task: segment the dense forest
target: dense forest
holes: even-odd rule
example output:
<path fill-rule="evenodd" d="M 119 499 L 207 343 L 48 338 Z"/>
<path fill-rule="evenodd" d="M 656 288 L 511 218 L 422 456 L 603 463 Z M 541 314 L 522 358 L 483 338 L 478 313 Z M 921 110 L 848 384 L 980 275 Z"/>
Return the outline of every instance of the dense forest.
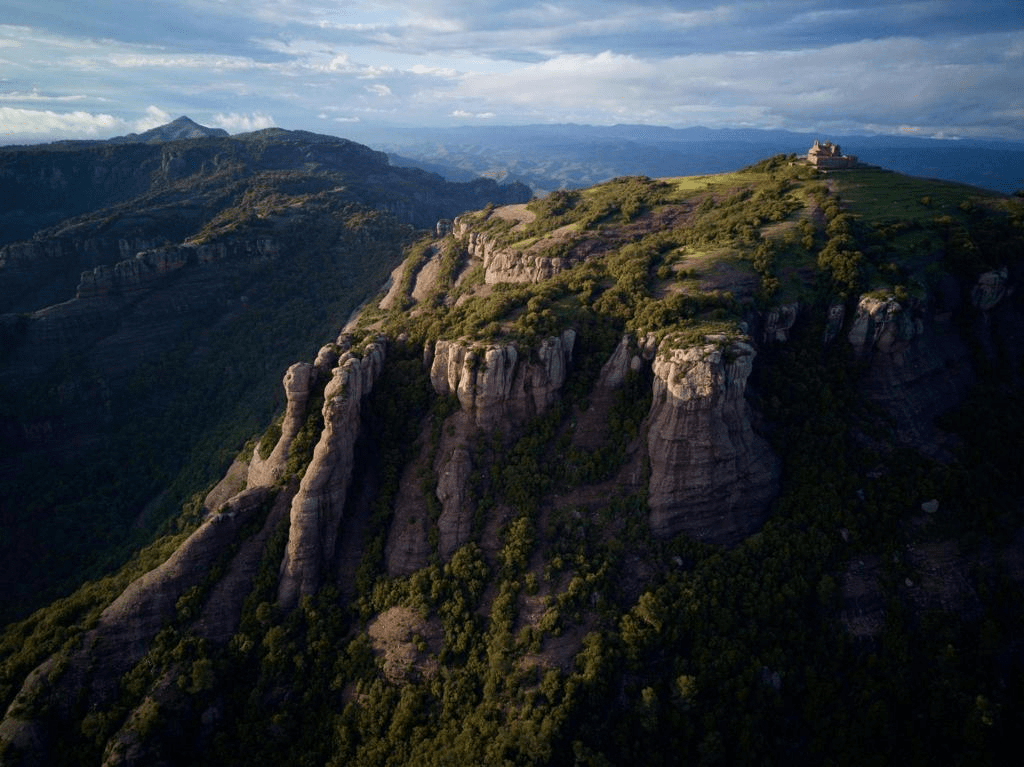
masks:
<path fill-rule="evenodd" d="M 279 470 L 245 513 L 208 487 L 185 503 L 173 524 L 119 569 L 5 628 L 0 646 L 2 763 L 105 764 L 704 764 L 1003 764 L 1024 721 L 1024 507 L 1021 494 L 1024 324 L 1018 281 L 1024 249 L 1024 199 L 869 168 L 824 174 L 782 154 L 735 173 L 656 180 L 632 177 L 460 216 L 451 233 L 407 239 L 404 261 L 383 291 L 325 351 L 339 366 L 314 381 Z M 676 387 L 699 389 L 706 369 L 725 393 L 736 380 L 742 392 L 707 416 L 696 397 L 674 419 L 729 419 L 732 406 L 773 462 L 762 483 L 772 493 L 728 500 L 742 527 L 700 528 L 681 517 L 690 500 L 667 497 L 655 479 L 665 473 L 657 428 Z M 336 446 L 332 413 L 353 400 L 360 422 L 336 533 L 316 589 L 289 605 L 280 598 L 283 575 L 296 560 L 296 522 L 314 470 Z M 149 575 L 235 509 L 207 570 L 181 581 L 160 624 L 138 640 L 138 657 L 108 684 L 101 647 L 125 594 L 147 587 Z M 492 406 L 484 386 L 498 358 L 534 386 L 521 409 L 511 397 Z M 283 414 L 235 456 L 239 468 L 270 461 L 290 428 Z M 379 375 L 360 401 L 340 374 L 387 347 Z M 437 359 L 456 344 L 477 387 L 446 386 Z M 568 342 L 570 365 L 541 398 L 541 368 Z M 223 588 L 249 551 L 250 571 L 233 603 Z M 724 507 L 736 482 L 714 477 L 703 488 Z M 204 627 L 233 604 L 229 631 L 218 637 Z M 620 349 L 626 362 L 611 385 Z M 736 376 L 750 356 L 749 379 Z"/>

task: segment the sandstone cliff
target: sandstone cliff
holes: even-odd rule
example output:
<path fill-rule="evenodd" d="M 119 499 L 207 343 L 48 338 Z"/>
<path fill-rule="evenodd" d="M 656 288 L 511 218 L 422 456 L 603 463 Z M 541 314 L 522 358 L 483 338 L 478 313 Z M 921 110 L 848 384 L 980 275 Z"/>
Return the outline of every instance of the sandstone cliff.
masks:
<path fill-rule="evenodd" d="M 247 487 L 268 486 L 274 484 L 281 476 L 285 468 L 290 446 L 292 442 L 305 420 L 308 400 L 317 372 L 315 367 L 308 363 L 294 363 L 286 372 L 283 382 L 287 404 L 281 424 L 281 435 L 265 460 L 256 449 L 253 454 L 248 470 Z"/>
<path fill-rule="evenodd" d="M 860 298 L 847 338 L 856 356 L 868 366 L 861 384 L 865 394 L 884 407 L 893 421 L 900 439 L 939 454 L 942 449 L 935 439 L 934 418 L 964 397 L 975 377 L 969 349 L 959 329 L 953 325 L 949 308 L 935 304 L 938 299 L 898 301 L 893 295 L 867 295 Z"/>
<path fill-rule="evenodd" d="M 574 261 L 567 257 L 543 255 L 540 251 L 544 248 L 536 246 L 519 250 L 501 245 L 497 240 L 487 234 L 475 231 L 462 219 L 456 219 L 453 225 L 453 232 L 456 238 L 463 240 L 470 256 L 482 262 L 484 268 L 486 284 L 509 283 L 535 283 L 543 281 L 572 266 Z"/>
<path fill-rule="evenodd" d="M 651 529 L 658 535 L 671 535 L 684 531 L 699 539 L 723 543 L 735 542 L 754 531 L 762 521 L 764 510 L 778 488 L 779 464 L 765 441 L 751 429 L 749 406 L 743 396 L 755 355 L 753 347 L 744 340 L 716 340 L 694 346 L 674 344 L 671 336 L 664 340 L 654 361 L 654 398 L 649 419 L 647 443 L 651 466 L 649 505 Z"/>
<path fill-rule="evenodd" d="M 556 398 L 570 368 L 576 333 L 568 328 L 560 334 L 543 340 L 535 353 L 537 359 L 523 358 L 515 343 L 479 347 L 472 344 L 440 340 L 435 344 L 430 365 L 430 379 L 435 392 L 441 396 L 456 395 L 464 411 L 472 413 L 478 426 L 491 429 L 505 421 L 520 423 L 546 409 Z"/>
<path fill-rule="evenodd" d="M 277 600 L 284 607 L 294 606 L 301 596 L 312 594 L 320 585 L 325 569 L 334 557 L 339 525 L 345 508 L 346 495 L 351 484 L 355 444 L 359 434 L 362 400 L 370 391 L 383 366 L 386 346 L 382 340 L 368 345 L 361 359 L 349 352 L 342 355 L 325 390 L 323 411 L 324 429 L 291 507 L 288 543 L 282 567 Z"/>

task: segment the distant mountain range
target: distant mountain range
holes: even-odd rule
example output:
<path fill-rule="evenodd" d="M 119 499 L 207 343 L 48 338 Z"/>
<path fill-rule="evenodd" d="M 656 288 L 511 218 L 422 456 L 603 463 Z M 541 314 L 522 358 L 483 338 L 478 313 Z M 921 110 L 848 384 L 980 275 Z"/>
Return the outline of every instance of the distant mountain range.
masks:
<path fill-rule="evenodd" d="M 539 194 L 559 187 L 578 188 L 619 176 L 636 175 L 659 177 L 727 172 L 779 153 L 805 154 L 815 139 L 831 140 L 864 162 L 913 176 L 954 181 L 1008 194 L 1024 188 L 1024 144 L 993 140 L 943 140 L 898 136 L 851 136 L 819 135 L 776 130 L 687 128 L 683 129 L 640 125 L 594 126 L 563 124 L 555 125 L 468 127 L 441 129 L 411 127 L 372 132 L 348 129 L 349 137 L 388 153 L 393 164 L 416 165 L 456 181 L 481 175 L 527 183 Z"/>

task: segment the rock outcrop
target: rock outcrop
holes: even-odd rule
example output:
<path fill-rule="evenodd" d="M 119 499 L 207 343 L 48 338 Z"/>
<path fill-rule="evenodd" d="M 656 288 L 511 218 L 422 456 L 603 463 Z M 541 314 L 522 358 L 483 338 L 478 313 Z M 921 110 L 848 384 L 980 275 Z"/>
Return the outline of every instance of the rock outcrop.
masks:
<path fill-rule="evenodd" d="M 787 341 L 790 333 L 798 317 L 800 305 L 797 301 L 771 308 L 765 317 L 763 331 L 763 339 L 766 343 Z"/>
<path fill-rule="evenodd" d="M 309 363 L 302 362 L 291 365 L 284 376 L 283 382 L 287 403 L 281 426 L 281 434 L 272 450 L 265 460 L 261 457 L 258 449 L 254 451 L 249 467 L 247 483 L 247 487 L 268 486 L 274 484 L 283 474 L 292 441 L 305 421 L 308 400 L 316 375 L 316 368 Z"/>
<path fill-rule="evenodd" d="M 253 240 L 209 243 L 199 245 L 169 246 L 137 252 L 134 257 L 109 265 L 100 265 L 89 271 L 83 271 L 75 294 L 79 298 L 102 296 L 114 292 L 126 292 L 145 288 L 155 281 L 192 263 L 204 263 L 236 256 L 244 256 L 249 258 L 276 257 L 280 251 L 278 243 L 270 238 L 261 238 Z"/>
<path fill-rule="evenodd" d="M 278 601 L 284 607 L 293 607 L 301 596 L 312 594 L 320 585 L 324 571 L 334 556 L 339 527 L 352 477 L 355 444 L 359 433 L 362 400 L 371 390 L 382 369 L 385 355 L 385 343 L 381 340 L 367 346 L 361 360 L 349 351 L 342 355 L 325 390 L 323 411 L 324 429 L 291 507 L 289 536 L 279 584 Z"/>
<path fill-rule="evenodd" d="M 986 312 L 990 311 L 998 305 L 1009 292 L 1009 273 L 1007 267 L 987 272 L 980 275 L 971 292 L 971 298 L 973 306 L 981 311 Z"/>
<path fill-rule="evenodd" d="M 828 309 L 826 317 L 826 325 L 823 337 L 823 343 L 826 345 L 830 344 L 841 333 L 846 314 L 846 309 L 844 303 L 833 303 Z"/>
<path fill-rule="evenodd" d="M 463 239 L 470 257 L 483 262 L 486 284 L 510 283 L 535 283 L 543 281 L 572 266 L 575 262 L 570 258 L 533 253 L 530 249 L 521 250 L 502 246 L 493 238 L 483 233 L 471 230 L 463 219 L 456 219 L 453 226 L 453 233 L 457 239 Z"/>
<path fill-rule="evenodd" d="M 756 352 L 748 342 L 737 340 L 714 340 L 695 346 L 673 346 L 673 337 L 666 338 L 653 362 L 654 386 L 652 407 L 648 419 L 648 450 L 651 466 L 649 497 L 651 531 L 665 537 L 683 531 L 701 540 L 719 543 L 733 543 L 754 531 L 763 519 L 763 513 L 778 487 L 779 463 L 765 440 L 753 431 L 744 391 Z"/>
<path fill-rule="evenodd" d="M 448 560 L 457 548 L 469 540 L 472 517 L 468 504 L 469 480 L 472 469 L 472 460 L 468 449 L 460 446 L 453 449 L 438 476 L 436 495 L 442 506 L 442 510 L 437 522 L 439 537 L 439 552 L 442 558 Z"/>
<path fill-rule="evenodd" d="M 912 312 L 894 297 L 888 296 L 864 295 L 859 301 L 856 314 L 847 337 L 857 356 L 862 357 L 875 350 L 887 353 L 898 351 L 919 334 L 923 332 L 923 325 L 919 318 L 915 318 Z"/>
<path fill-rule="evenodd" d="M 439 341 L 435 344 L 430 369 L 430 379 L 435 392 L 442 396 L 456 394 L 464 411 L 472 412 L 478 427 L 491 429 L 506 421 L 521 423 L 546 409 L 556 399 L 569 371 L 576 334 L 569 328 L 559 335 L 545 339 L 536 351 L 536 359 L 525 358 L 514 343 L 479 347 L 456 341 Z"/>
<path fill-rule="evenodd" d="M 899 439 L 906 444 L 914 444 L 935 454 L 941 453 L 933 424 L 935 416 L 963 398 L 974 379 L 969 350 L 962 336 L 953 325 L 948 311 L 940 311 L 924 302 L 900 302 L 895 297 L 868 295 L 861 298 L 847 338 L 857 357 L 868 365 L 860 385 L 867 396 L 885 408 L 892 419 Z"/>

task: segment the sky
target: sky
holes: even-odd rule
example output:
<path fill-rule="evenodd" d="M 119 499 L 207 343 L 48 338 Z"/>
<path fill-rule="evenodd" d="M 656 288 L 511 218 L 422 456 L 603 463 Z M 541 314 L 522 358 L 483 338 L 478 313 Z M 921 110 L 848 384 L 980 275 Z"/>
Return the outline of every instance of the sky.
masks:
<path fill-rule="evenodd" d="M 234 133 L 274 126 L 345 136 L 389 125 L 455 126 L 563 123 L 766 128 L 839 135 L 883 133 L 941 138 L 1000 138 L 1024 141 L 1024 2 L 1020 0 L 931 0 L 896 2 L 861 0 L 774 0 L 770 2 L 671 2 L 402 0 L 376 2 L 317 0 L 0 0 L 0 144 L 41 142 L 69 138 L 103 138 L 150 129 L 182 115 Z"/>

